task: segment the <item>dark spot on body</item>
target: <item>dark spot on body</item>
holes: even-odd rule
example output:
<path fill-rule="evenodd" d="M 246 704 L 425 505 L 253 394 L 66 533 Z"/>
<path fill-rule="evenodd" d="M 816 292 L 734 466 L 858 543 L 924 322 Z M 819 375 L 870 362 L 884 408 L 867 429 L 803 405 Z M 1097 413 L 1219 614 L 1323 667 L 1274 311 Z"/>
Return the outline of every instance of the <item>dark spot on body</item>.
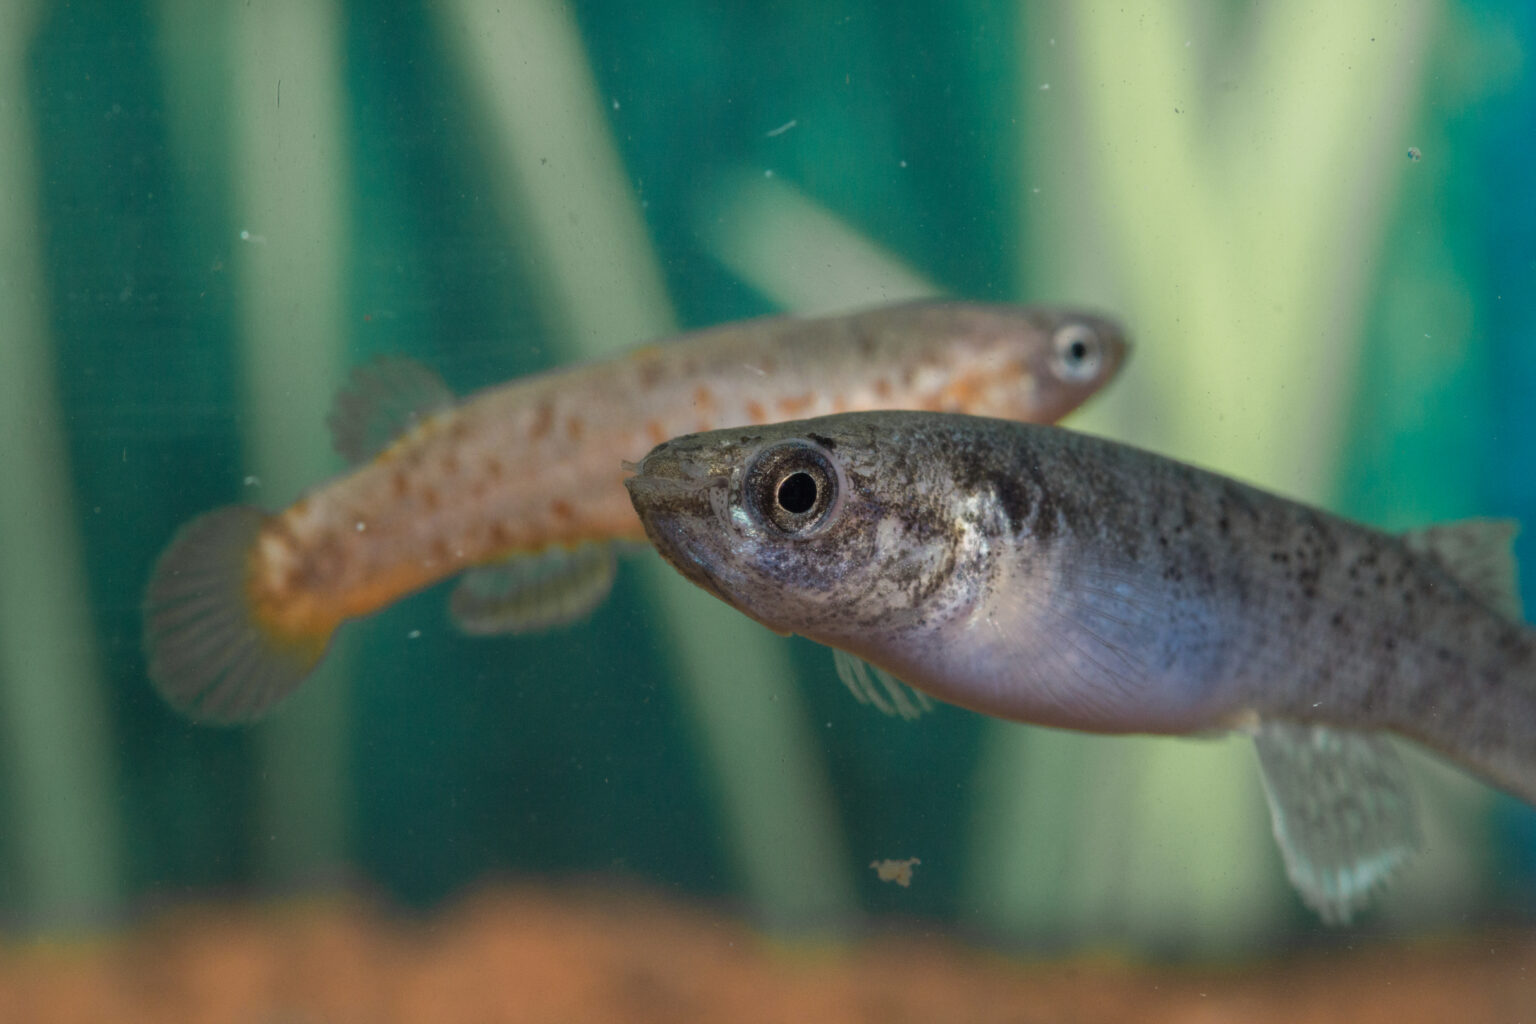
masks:
<path fill-rule="evenodd" d="M 648 355 L 641 360 L 638 366 L 638 380 L 642 390 L 650 390 L 658 384 L 664 375 L 664 369 L 661 359 L 654 355 Z"/>
<path fill-rule="evenodd" d="M 551 403 L 547 400 L 540 403 L 535 412 L 534 419 L 529 429 L 530 440 L 537 441 L 548 435 L 553 424 L 554 412 Z"/>
<path fill-rule="evenodd" d="M 824 435 L 813 433 L 807 433 L 807 438 L 821 446 L 829 452 L 837 450 L 837 442 L 832 438 Z"/>

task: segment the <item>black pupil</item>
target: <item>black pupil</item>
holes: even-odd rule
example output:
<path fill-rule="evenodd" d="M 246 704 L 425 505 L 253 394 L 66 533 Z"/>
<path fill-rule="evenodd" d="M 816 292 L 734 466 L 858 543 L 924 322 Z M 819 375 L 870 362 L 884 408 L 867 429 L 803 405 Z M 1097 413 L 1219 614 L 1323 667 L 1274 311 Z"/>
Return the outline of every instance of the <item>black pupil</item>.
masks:
<path fill-rule="evenodd" d="M 788 476 L 780 483 L 777 494 L 778 505 L 791 514 L 802 514 L 808 511 L 814 506 L 817 495 L 817 486 L 815 481 L 807 472 L 797 472 Z"/>
<path fill-rule="evenodd" d="M 1088 351 L 1086 343 L 1079 339 L 1071 342 L 1069 346 L 1069 353 L 1072 361 L 1082 361 L 1087 355 Z"/>

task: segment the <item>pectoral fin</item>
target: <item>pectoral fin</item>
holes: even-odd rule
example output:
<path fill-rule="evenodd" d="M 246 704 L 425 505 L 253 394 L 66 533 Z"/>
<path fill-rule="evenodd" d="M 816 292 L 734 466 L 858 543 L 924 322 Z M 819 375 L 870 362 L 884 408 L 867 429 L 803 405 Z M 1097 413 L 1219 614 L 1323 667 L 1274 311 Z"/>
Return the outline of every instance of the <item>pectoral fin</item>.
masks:
<path fill-rule="evenodd" d="M 1407 773 L 1398 755 L 1383 737 L 1352 731 L 1279 722 L 1264 722 L 1255 727 L 1254 740 L 1272 816 L 1273 829 L 1290 879 L 1304 902 L 1330 924 L 1345 924 L 1365 905 L 1373 891 L 1414 854 L 1419 842 L 1416 806 Z"/>
<path fill-rule="evenodd" d="M 860 703 L 870 704 L 886 715 L 896 715 L 909 720 L 915 719 L 933 708 L 932 701 L 927 695 L 908 686 L 886 672 L 844 651 L 833 648 L 834 664 L 839 677 Z"/>
<path fill-rule="evenodd" d="M 586 615 L 604 600 L 611 589 L 616 571 L 616 558 L 612 544 L 586 543 L 573 548 L 554 548 L 535 554 L 517 556 L 500 563 L 465 571 L 450 598 L 450 611 L 456 626 L 470 635 L 529 633 L 569 623 Z"/>

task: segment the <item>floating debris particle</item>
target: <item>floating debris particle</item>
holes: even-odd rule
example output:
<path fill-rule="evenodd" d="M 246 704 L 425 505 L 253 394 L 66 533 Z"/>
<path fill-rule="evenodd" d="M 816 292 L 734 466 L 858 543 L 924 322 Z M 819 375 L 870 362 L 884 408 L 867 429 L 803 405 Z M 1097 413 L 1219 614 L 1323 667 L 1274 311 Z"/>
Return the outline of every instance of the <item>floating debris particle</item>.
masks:
<path fill-rule="evenodd" d="M 1410 161 L 1415 162 L 1421 161 L 1422 153 L 1419 147 L 1415 146 L 1412 146 L 1407 149 L 1407 156 Z"/>
<path fill-rule="evenodd" d="M 919 858 L 914 857 L 900 860 L 894 859 L 877 860 L 870 863 L 870 867 L 875 870 L 880 881 L 885 882 L 894 882 L 904 888 L 910 887 L 912 879 L 913 868 L 921 863 Z"/>
<path fill-rule="evenodd" d="M 766 137 L 772 138 L 783 134 L 796 127 L 798 123 L 798 119 L 792 119 L 778 127 L 767 132 Z"/>

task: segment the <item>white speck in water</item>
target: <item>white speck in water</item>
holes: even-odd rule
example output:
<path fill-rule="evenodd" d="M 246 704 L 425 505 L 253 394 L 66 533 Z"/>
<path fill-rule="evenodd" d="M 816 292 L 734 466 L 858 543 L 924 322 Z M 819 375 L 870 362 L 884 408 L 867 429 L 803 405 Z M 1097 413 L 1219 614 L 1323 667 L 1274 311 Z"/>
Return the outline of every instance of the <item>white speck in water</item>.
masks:
<path fill-rule="evenodd" d="M 908 162 L 905 160 L 900 160 L 898 165 L 902 168 L 906 168 L 908 166 Z"/>
<path fill-rule="evenodd" d="M 1407 151 L 1407 157 L 1412 162 L 1417 162 L 1421 160 L 1422 156 L 1422 151 L 1416 146 L 1410 146 Z"/>
<path fill-rule="evenodd" d="M 364 532 L 366 529 L 366 525 L 364 521 L 358 520 L 355 525 L 356 532 Z"/>
<path fill-rule="evenodd" d="M 770 169 L 764 170 L 764 177 L 770 179 L 774 176 L 774 172 Z"/>
<path fill-rule="evenodd" d="M 778 127 L 771 130 L 766 133 L 766 137 L 772 138 L 781 135 L 797 126 L 799 120 L 795 119 L 791 119 Z"/>
<path fill-rule="evenodd" d="M 261 486 L 261 482 L 258 476 L 254 475 L 247 475 L 244 479 L 243 484 L 247 487 L 257 487 Z"/>
<path fill-rule="evenodd" d="M 1045 82 L 1047 83 L 1042 83 L 1039 87 L 1039 91 L 1049 91 L 1051 87 L 1049 82 Z"/>
<path fill-rule="evenodd" d="M 249 229 L 241 229 L 239 236 L 242 241 L 248 242 L 254 244 L 265 244 L 267 240 L 265 236 L 252 233 Z"/>
<path fill-rule="evenodd" d="M 612 109 L 616 111 L 620 109 L 620 102 L 616 99 L 612 99 Z"/>
<path fill-rule="evenodd" d="M 421 630 L 417 629 L 412 629 L 407 634 L 407 638 L 412 640 L 420 638 L 421 634 Z"/>
<path fill-rule="evenodd" d="M 765 369 L 746 363 L 742 363 L 743 368 L 751 372 L 760 376 L 767 376 Z"/>

